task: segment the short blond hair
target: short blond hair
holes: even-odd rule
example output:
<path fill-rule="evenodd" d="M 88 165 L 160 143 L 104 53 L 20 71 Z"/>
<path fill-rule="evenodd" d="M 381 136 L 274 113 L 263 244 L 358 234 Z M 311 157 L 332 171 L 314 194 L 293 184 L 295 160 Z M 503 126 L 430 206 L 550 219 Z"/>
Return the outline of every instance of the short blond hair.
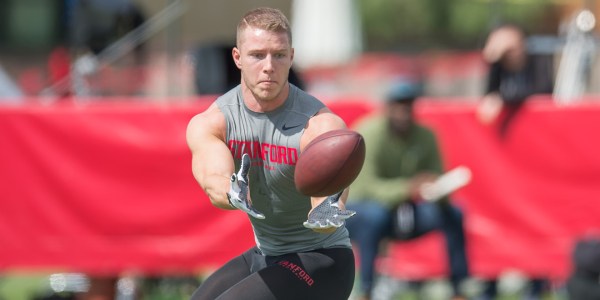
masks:
<path fill-rule="evenodd" d="M 290 45 L 292 44 L 292 34 L 288 19 L 280 10 L 274 8 L 264 7 L 259 8 L 256 8 L 249 11 L 242 17 L 238 24 L 237 28 L 236 45 L 239 46 L 242 33 L 246 28 L 251 27 L 257 28 L 268 31 L 280 33 L 287 33 Z"/>

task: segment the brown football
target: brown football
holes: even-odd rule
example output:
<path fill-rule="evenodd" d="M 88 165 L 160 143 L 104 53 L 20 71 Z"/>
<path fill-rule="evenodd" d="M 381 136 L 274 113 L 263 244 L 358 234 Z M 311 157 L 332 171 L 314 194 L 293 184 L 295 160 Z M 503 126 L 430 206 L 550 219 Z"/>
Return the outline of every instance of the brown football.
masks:
<path fill-rule="evenodd" d="M 365 143 L 363 137 L 358 132 L 348 129 L 340 129 L 327 132 L 318 136 L 309 143 L 301 153 L 298 159 L 295 170 L 295 184 L 298 191 L 305 195 L 312 196 L 327 196 L 332 195 L 348 187 L 358 176 L 362 168 L 365 157 Z"/>

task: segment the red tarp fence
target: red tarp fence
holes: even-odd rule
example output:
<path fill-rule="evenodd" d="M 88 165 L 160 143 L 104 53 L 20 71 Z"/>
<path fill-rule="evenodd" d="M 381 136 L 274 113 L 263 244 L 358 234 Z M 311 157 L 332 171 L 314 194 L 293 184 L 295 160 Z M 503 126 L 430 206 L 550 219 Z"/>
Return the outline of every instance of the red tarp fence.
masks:
<path fill-rule="evenodd" d="M 191 174 L 190 155 L 185 142 L 185 129 L 190 118 L 205 109 L 214 97 L 183 104 L 163 104 L 132 102 L 127 99 L 86 105 L 33 105 L 0 107 L 0 270 L 46 269 L 95 273 L 110 273 L 133 271 L 162 274 L 195 272 L 216 267 L 254 244 L 249 223 L 243 213 L 222 211 L 212 207 Z M 439 138 L 447 169 L 461 164 L 470 167 L 473 173 L 473 182 L 453 196 L 465 212 L 468 240 L 468 253 L 473 273 L 482 276 L 494 276 L 507 269 L 517 269 L 530 274 L 564 278 L 570 270 L 569 255 L 576 238 L 600 228 L 600 139 L 600 105 L 593 101 L 571 106 L 561 107 L 542 97 L 528 103 L 517 116 L 505 137 L 500 138 L 495 127 L 481 125 L 474 116 L 475 105 L 472 101 L 425 99 L 417 107 L 418 118 L 435 130 Z M 438 276 L 446 269 L 439 235 L 433 234 L 414 242 L 394 243 L 387 259 L 382 260 L 382 270 L 398 276 Z M 341 115 L 350 124 L 378 108 L 373 102 L 337 100 L 328 102 L 333 111 Z"/>

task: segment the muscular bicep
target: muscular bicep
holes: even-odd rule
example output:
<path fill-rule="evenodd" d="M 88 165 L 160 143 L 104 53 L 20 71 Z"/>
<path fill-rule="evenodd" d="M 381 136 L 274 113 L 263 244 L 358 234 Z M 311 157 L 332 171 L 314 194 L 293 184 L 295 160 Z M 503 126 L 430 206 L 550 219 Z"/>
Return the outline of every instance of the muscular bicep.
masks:
<path fill-rule="evenodd" d="M 186 137 L 188 145 L 192 154 L 192 172 L 194 177 L 215 206 L 223 208 L 229 208 L 229 204 L 226 196 L 230 186 L 229 178 L 234 171 L 234 163 L 230 152 L 224 140 L 224 120 L 219 111 L 210 108 L 206 112 L 195 116 L 190 122 L 186 133 Z"/>

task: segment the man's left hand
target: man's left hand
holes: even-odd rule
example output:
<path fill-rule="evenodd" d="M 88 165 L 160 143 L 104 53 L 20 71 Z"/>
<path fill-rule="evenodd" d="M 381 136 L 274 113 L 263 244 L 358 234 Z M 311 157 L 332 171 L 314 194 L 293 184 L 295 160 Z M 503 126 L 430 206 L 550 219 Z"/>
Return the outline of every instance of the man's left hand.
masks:
<path fill-rule="evenodd" d="M 342 192 L 328 197 L 321 203 L 310 211 L 308 216 L 308 220 L 303 223 L 304 227 L 320 232 L 327 233 L 334 231 L 345 223 L 345 220 L 351 217 L 357 212 L 349 210 L 342 210 L 339 206 L 339 202 Z"/>

